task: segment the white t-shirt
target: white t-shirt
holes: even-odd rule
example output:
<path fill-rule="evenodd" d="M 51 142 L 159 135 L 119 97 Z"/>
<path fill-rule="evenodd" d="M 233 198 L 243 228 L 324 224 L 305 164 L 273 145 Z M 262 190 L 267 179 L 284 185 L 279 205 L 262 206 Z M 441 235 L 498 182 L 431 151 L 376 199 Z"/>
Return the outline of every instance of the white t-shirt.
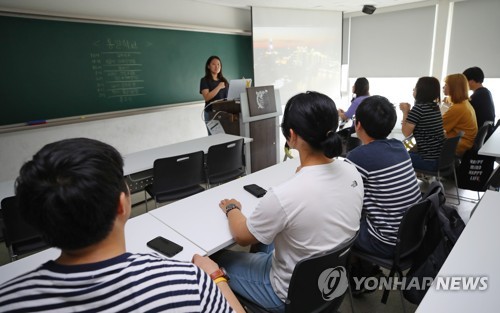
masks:
<path fill-rule="evenodd" d="M 331 250 L 339 244 L 353 237 L 359 228 L 363 199 L 363 185 L 361 176 L 353 165 L 337 160 L 329 164 L 304 167 L 288 181 L 270 189 L 247 220 L 247 226 L 251 233 L 261 242 L 265 244 L 274 243 L 275 247 L 270 276 L 274 291 L 284 301 L 286 297 L 292 273 L 298 261 L 321 252 Z"/>

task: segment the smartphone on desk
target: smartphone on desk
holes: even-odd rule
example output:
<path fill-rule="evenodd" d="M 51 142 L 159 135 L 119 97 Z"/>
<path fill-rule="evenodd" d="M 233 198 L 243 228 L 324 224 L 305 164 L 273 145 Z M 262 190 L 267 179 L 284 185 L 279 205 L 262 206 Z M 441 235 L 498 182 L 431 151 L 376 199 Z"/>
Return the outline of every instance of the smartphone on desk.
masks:
<path fill-rule="evenodd" d="M 255 184 L 244 185 L 244 189 L 256 197 L 261 198 L 259 197 L 263 197 L 266 193 L 267 191 L 261 187 Z"/>
<path fill-rule="evenodd" d="M 168 257 L 172 257 L 174 256 L 183 250 L 183 247 L 161 236 L 159 236 L 147 242 L 147 246 L 154 250 L 167 256 Z"/>

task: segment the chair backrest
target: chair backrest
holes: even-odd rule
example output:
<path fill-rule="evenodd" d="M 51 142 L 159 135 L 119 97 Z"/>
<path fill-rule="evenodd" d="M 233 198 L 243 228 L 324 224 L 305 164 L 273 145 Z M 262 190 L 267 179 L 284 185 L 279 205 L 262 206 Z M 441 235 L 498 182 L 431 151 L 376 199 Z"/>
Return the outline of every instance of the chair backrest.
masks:
<path fill-rule="evenodd" d="M 479 129 L 475 139 L 474 141 L 473 148 L 479 150 L 483 145 L 485 141 L 486 137 L 490 131 L 490 130 L 492 127 L 492 122 L 488 121 L 486 121 Z"/>
<path fill-rule="evenodd" d="M 3 222 L 0 224 L 4 237 L 5 243 L 8 249 L 12 259 L 16 259 L 18 255 L 24 254 L 40 250 L 40 249 L 48 246 L 42 238 L 41 234 L 24 220 L 19 211 L 17 200 L 15 196 L 13 196 L 2 199 L 1 203 L 0 216 Z"/>
<path fill-rule="evenodd" d="M 462 134 L 459 134 L 458 136 L 445 139 L 443 143 L 442 149 L 440 154 L 438 163 L 438 167 L 440 171 L 446 170 L 450 168 L 455 165 L 456 157 L 455 153 Z"/>
<path fill-rule="evenodd" d="M 498 166 L 491 175 L 488 180 L 486 184 L 486 189 L 493 188 L 497 190 L 500 188 L 500 166 Z"/>
<path fill-rule="evenodd" d="M 348 277 L 347 266 L 350 253 L 350 249 L 357 236 L 341 244 L 335 248 L 325 253 L 307 258 L 297 263 L 294 269 L 289 286 L 287 300 L 285 303 L 286 313 L 311 312 L 336 312 L 342 301 L 348 286 Z"/>
<path fill-rule="evenodd" d="M 244 143 L 243 139 L 239 139 L 231 142 L 214 145 L 209 147 L 206 157 L 207 177 L 209 182 L 223 182 L 234 178 L 244 173 L 244 155 L 243 151 Z"/>
<path fill-rule="evenodd" d="M 191 153 L 172 157 L 163 158 L 155 160 L 153 168 L 153 186 L 155 190 L 159 191 L 163 190 L 174 191 L 183 189 L 188 187 L 205 183 L 206 181 L 204 169 L 204 152 L 201 151 Z"/>
<path fill-rule="evenodd" d="M 411 205 L 405 213 L 401 221 L 398 232 L 395 250 L 395 262 L 399 262 L 399 259 L 406 257 L 414 253 L 419 247 L 424 237 L 429 210 L 432 204 L 429 199 L 423 199 L 415 204 Z"/>

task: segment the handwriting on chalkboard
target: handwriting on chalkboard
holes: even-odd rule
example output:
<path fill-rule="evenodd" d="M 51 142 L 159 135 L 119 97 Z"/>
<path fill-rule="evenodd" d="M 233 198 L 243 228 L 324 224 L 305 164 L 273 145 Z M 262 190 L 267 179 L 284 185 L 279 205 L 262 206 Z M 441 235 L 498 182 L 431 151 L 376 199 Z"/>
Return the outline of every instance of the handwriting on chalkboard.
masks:
<path fill-rule="evenodd" d="M 99 98 L 116 99 L 121 103 L 133 101 L 133 98 L 146 95 L 145 84 L 143 77 L 143 65 L 141 61 L 142 53 L 139 46 L 136 41 L 124 39 L 112 39 L 108 38 L 105 40 L 99 40 L 94 42 L 92 51 L 90 54 L 90 60 L 91 68 L 94 73 L 96 84 L 96 90 Z"/>

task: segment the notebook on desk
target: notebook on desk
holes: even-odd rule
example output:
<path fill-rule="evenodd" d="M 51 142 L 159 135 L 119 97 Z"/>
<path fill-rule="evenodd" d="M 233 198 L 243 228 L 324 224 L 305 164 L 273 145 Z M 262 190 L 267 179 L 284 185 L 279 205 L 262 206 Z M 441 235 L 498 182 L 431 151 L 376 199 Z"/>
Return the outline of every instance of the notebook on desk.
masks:
<path fill-rule="evenodd" d="M 230 80 L 229 85 L 227 100 L 230 101 L 235 100 L 239 100 L 240 98 L 240 94 L 244 92 L 246 88 L 251 87 L 252 79 L 246 78 L 242 79 L 238 79 Z"/>

